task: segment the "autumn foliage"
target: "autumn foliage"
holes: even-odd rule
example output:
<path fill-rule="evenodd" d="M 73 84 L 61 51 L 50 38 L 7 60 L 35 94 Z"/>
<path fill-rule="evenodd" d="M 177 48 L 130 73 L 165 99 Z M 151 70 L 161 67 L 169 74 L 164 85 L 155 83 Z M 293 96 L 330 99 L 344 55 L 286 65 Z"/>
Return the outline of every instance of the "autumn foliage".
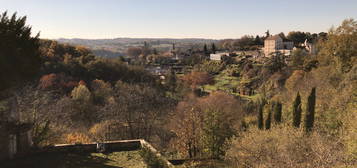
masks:
<path fill-rule="evenodd" d="M 74 80 L 72 79 L 74 78 L 64 75 L 66 74 L 60 73 L 61 74 L 50 73 L 52 74 L 44 75 L 40 78 L 39 85 L 38 83 L 39 88 L 46 90 L 54 89 L 58 89 L 59 88 L 64 91 L 67 92 L 71 90 L 78 85 L 78 82 Z"/>
<path fill-rule="evenodd" d="M 206 84 L 210 84 L 213 83 L 213 77 L 209 74 L 206 72 L 200 72 L 194 71 L 182 77 L 182 80 L 193 89 Z"/>
<path fill-rule="evenodd" d="M 190 158 L 206 156 L 208 157 L 217 158 L 224 155 L 225 146 L 231 136 L 233 136 L 233 125 L 237 125 L 236 121 L 241 117 L 243 112 L 240 101 L 235 98 L 234 97 L 222 92 L 215 92 L 210 95 L 202 98 L 198 98 L 192 95 L 177 105 L 175 114 L 170 124 L 175 133 L 177 138 L 172 141 L 173 146 L 181 153 Z"/>
<path fill-rule="evenodd" d="M 69 144 L 81 144 L 90 143 L 91 141 L 91 139 L 85 134 L 77 132 L 73 133 L 70 133 L 65 135 L 65 142 Z"/>

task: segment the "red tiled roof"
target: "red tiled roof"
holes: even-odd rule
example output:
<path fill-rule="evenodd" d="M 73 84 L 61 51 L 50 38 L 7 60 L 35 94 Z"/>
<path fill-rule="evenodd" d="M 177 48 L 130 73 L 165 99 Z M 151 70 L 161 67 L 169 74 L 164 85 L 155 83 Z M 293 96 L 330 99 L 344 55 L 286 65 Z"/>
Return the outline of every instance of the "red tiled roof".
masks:
<path fill-rule="evenodd" d="M 282 38 L 278 35 L 273 35 L 275 36 L 271 36 L 266 39 L 267 40 L 276 40 L 280 38 L 280 39 Z"/>

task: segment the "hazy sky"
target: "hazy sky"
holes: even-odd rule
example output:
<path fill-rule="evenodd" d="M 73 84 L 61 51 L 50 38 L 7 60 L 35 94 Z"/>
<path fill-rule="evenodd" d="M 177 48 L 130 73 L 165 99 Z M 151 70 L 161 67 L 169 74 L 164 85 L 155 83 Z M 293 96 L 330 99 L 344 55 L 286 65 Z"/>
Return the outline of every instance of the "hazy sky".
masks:
<path fill-rule="evenodd" d="M 35 32 L 41 31 L 41 38 L 113 38 L 120 37 L 195 38 L 213 38 L 217 39 L 228 38 L 237 38 L 246 34 L 258 34 L 262 35 L 268 28 L 271 33 L 288 32 L 292 30 L 315 32 L 327 31 L 333 25 L 339 25 L 344 18 L 352 18 L 357 19 L 357 0 L 0 0 L 0 12 L 7 10 L 11 13 L 17 11 L 19 15 L 24 15 L 28 16 L 28 22 L 33 28 Z"/>

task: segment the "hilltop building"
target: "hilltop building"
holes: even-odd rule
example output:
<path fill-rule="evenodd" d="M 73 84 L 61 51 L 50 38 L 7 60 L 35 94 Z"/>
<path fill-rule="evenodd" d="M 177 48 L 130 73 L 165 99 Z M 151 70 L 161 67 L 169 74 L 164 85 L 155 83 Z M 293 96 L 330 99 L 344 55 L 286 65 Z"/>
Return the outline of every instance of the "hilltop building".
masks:
<path fill-rule="evenodd" d="M 294 43 L 291 41 L 287 40 L 283 40 L 280 36 L 281 35 L 273 35 L 275 36 L 271 36 L 266 39 L 265 38 L 264 45 L 264 54 L 266 57 L 273 53 L 278 52 L 280 52 L 284 54 L 285 55 L 290 55 L 291 52 L 294 47 Z"/>

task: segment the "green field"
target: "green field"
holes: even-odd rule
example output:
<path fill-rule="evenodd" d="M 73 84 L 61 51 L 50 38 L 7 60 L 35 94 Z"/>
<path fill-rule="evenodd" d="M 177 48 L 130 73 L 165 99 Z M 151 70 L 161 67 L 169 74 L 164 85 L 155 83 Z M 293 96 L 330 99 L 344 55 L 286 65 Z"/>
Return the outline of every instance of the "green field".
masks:
<path fill-rule="evenodd" d="M 215 76 L 214 79 L 215 83 L 212 85 L 204 85 L 203 88 L 205 91 L 210 92 L 220 90 L 225 91 L 234 95 L 239 95 L 239 94 L 234 92 L 234 88 L 235 90 L 239 85 L 239 79 L 238 77 L 234 77 L 226 75 L 225 73 L 221 73 L 221 74 Z"/>

